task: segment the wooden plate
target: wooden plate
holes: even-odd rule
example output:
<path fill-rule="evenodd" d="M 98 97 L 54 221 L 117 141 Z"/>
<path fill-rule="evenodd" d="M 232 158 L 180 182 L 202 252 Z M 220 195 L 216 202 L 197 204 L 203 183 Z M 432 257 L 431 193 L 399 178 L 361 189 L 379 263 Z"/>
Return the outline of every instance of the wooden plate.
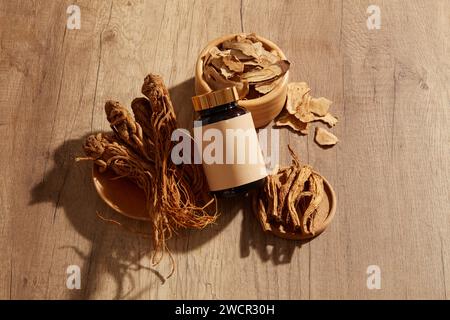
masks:
<path fill-rule="evenodd" d="M 111 208 L 127 217 L 134 219 L 146 221 L 150 220 L 147 212 L 146 211 L 146 201 L 144 191 L 137 186 L 127 178 L 121 178 L 117 179 L 117 176 L 109 170 L 101 173 L 96 165 L 94 165 L 92 173 L 93 177 L 94 185 L 99 195 Z"/>
<path fill-rule="evenodd" d="M 314 235 L 305 235 L 300 233 L 288 231 L 284 230 L 282 226 L 278 227 L 272 225 L 266 222 L 261 221 L 258 216 L 256 218 L 259 220 L 263 230 L 268 233 L 270 233 L 278 237 L 293 240 L 305 240 L 313 238 L 321 234 L 327 227 L 330 223 L 334 217 L 336 210 L 336 203 L 337 201 L 335 192 L 332 187 L 330 183 L 322 176 L 321 177 L 323 178 L 325 194 L 326 194 L 318 209 L 318 215 L 324 215 L 324 221 L 321 226 Z M 256 216 L 257 204 L 256 197 L 254 194 L 253 201 L 253 210 Z"/>

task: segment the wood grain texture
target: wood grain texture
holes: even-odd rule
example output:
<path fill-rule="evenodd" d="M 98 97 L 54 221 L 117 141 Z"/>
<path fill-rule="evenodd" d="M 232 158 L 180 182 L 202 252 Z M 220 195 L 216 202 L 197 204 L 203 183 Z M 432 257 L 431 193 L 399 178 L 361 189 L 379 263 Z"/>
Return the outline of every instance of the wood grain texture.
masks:
<path fill-rule="evenodd" d="M 239 299 L 317 299 L 324 298 L 367 299 L 447 299 L 450 295 L 450 221 L 449 213 L 450 71 L 450 1 L 378 1 L 382 18 L 380 30 L 368 30 L 366 25 L 368 1 L 264 1 L 150 0 L 73 1 L 81 8 L 81 30 L 66 30 L 68 1 L 0 1 L 1 44 L 0 59 L 0 168 L 0 245 L 3 250 L 0 262 L 0 298 L 7 299 Z M 334 101 L 333 110 L 340 120 L 333 130 L 341 142 L 331 149 L 322 149 L 313 142 L 313 134 L 303 138 L 287 130 L 280 130 L 281 146 L 291 144 L 305 161 L 317 168 L 334 185 L 338 198 L 338 210 L 334 221 L 324 234 L 308 243 L 299 244 L 264 235 L 250 212 L 248 199 L 221 202 L 222 215 L 216 225 L 203 231 L 188 231 L 170 242 L 177 265 L 177 273 L 166 282 L 161 278 L 169 272 L 168 260 L 153 269 L 147 256 L 151 248 L 148 240 L 98 220 L 95 211 L 120 220 L 96 195 L 91 181 L 89 163 L 76 164 L 72 159 L 81 153 L 81 144 L 88 133 L 109 130 L 103 111 L 104 100 L 115 99 L 128 104 L 139 94 L 143 78 L 149 71 L 163 75 L 170 88 L 181 125 L 189 126 L 193 116 L 190 99 L 193 94 L 194 65 L 197 54 L 208 41 L 224 34 L 241 31 L 256 32 L 278 44 L 292 62 L 291 81 L 308 81 L 315 96 L 324 96 Z M 382 290 L 368 290 L 366 286 L 366 267 L 379 264 L 382 274 Z M 81 266 L 81 290 L 66 289 L 66 268 L 70 265 Z M 286 147 L 281 153 L 281 164 L 290 162 Z"/>

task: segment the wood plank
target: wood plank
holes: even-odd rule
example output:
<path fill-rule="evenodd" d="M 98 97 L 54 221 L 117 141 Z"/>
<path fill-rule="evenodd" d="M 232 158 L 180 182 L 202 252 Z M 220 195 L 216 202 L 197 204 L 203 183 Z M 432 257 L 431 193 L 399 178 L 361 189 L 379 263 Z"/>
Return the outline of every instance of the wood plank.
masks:
<path fill-rule="evenodd" d="M 386 1 L 380 4 L 383 13 L 382 28 L 374 32 L 364 28 L 364 6 L 357 7 L 350 1 L 344 3 L 343 13 L 344 93 L 345 113 L 343 139 L 344 143 L 339 146 L 338 165 L 348 170 L 340 170 L 339 180 L 342 184 L 342 191 L 345 195 L 340 202 L 340 218 L 345 216 L 348 238 L 345 253 L 349 270 L 364 270 L 370 264 L 380 265 L 383 277 L 383 290 L 364 290 L 364 283 L 356 281 L 356 276 L 351 277 L 345 297 L 353 297 L 355 292 L 360 292 L 359 298 L 444 298 L 443 278 L 439 236 L 437 230 L 423 232 L 424 224 L 432 229 L 440 226 L 424 220 L 424 215 L 431 215 L 446 225 L 448 206 L 445 202 L 435 202 L 440 196 L 432 193 L 436 185 L 444 186 L 448 177 L 436 175 L 430 179 L 430 166 L 435 166 L 444 172 L 445 162 L 442 152 L 445 141 L 442 136 L 435 136 L 435 129 L 441 134 L 446 131 L 442 125 L 448 118 L 442 82 L 427 74 L 426 69 L 434 69 L 443 63 L 444 52 L 436 53 L 437 44 L 442 43 L 445 37 L 438 32 L 427 35 L 430 28 L 445 30 L 445 24 L 437 24 L 442 9 L 439 5 L 430 8 L 423 2 L 394 3 Z M 448 239 L 448 230 L 441 230 L 444 239 Z M 433 179 L 439 179 L 439 184 L 434 184 Z M 433 210 L 428 199 L 433 199 Z M 427 88 L 432 83 L 433 89 Z M 422 111 L 428 109 L 427 115 Z"/>

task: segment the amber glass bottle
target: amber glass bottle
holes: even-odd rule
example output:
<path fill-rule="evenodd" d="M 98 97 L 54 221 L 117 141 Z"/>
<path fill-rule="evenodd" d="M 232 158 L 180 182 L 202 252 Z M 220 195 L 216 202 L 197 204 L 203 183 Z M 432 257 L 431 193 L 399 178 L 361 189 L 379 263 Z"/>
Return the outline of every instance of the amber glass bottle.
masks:
<path fill-rule="evenodd" d="M 251 189 L 262 186 L 267 175 L 264 161 L 251 115 L 246 109 L 237 104 L 239 97 L 235 87 L 229 87 L 192 98 L 194 108 L 198 113 L 199 117 L 194 123 L 194 135 L 199 153 L 202 157 L 203 166 L 211 193 L 219 197 L 229 197 L 245 193 Z"/>

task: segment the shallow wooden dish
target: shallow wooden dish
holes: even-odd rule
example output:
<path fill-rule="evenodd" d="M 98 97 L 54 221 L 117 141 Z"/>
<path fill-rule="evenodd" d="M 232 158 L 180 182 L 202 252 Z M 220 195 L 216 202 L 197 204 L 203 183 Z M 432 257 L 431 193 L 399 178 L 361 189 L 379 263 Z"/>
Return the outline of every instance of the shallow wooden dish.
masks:
<path fill-rule="evenodd" d="M 117 176 L 112 171 L 108 170 L 102 173 L 98 170 L 98 166 L 94 165 L 92 172 L 94 185 L 100 197 L 104 200 L 106 204 L 119 213 L 130 218 L 145 221 L 150 221 L 149 215 L 146 212 L 146 202 L 145 195 L 142 189 L 141 189 L 128 179 L 124 178 L 117 179 Z"/>
<path fill-rule="evenodd" d="M 281 111 L 285 103 L 287 95 L 287 88 L 289 77 L 289 70 L 283 77 L 281 82 L 269 93 L 259 98 L 246 100 L 241 100 L 237 103 L 251 112 L 256 129 L 266 125 L 276 117 Z M 196 63 L 195 76 L 195 89 L 197 96 L 212 91 L 212 90 L 208 84 L 204 79 L 203 74 L 203 58 L 212 46 L 217 46 L 227 40 L 231 39 L 238 34 L 229 34 L 211 41 L 207 45 L 200 53 Z M 267 48 L 273 49 L 277 51 L 282 59 L 287 59 L 285 55 L 278 46 L 269 40 L 259 36 L 256 37 L 263 43 L 263 45 Z"/>
<path fill-rule="evenodd" d="M 316 237 L 322 233 L 328 226 L 334 217 L 336 210 L 336 203 L 337 201 L 335 192 L 330 183 L 322 176 L 323 179 L 325 192 L 327 196 L 321 203 L 318 209 L 318 214 L 326 216 L 323 223 L 314 235 L 305 235 L 300 233 L 292 232 L 284 230 L 282 226 L 278 227 L 275 227 L 270 224 L 266 222 L 261 221 L 256 213 L 258 209 L 257 206 L 258 206 L 255 194 L 253 197 L 253 210 L 257 219 L 260 223 L 263 230 L 268 233 L 272 234 L 278 237 L 293 240 L 305 240 L 310 239 Z"/>

